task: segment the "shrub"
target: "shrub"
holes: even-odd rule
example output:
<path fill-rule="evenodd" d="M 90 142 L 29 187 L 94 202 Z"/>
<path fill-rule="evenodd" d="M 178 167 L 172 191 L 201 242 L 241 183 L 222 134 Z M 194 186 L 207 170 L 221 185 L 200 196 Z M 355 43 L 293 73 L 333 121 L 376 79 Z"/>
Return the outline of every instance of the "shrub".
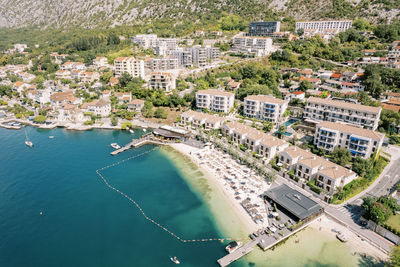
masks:
<path fill-rule="evenodd" d="M 315 181 L 314 179 L 310 181 L 307 184 L 312 191 L 318 194 L 322 193 L 321 192 L 321 189 L 315 185 Z"/>
<path fill-rule="evenodd" d="M 33 122 L 37 123 L 42 124 L 46 121 L 46 117 L 42 115 L 39 115 L 33 118 Z"/>

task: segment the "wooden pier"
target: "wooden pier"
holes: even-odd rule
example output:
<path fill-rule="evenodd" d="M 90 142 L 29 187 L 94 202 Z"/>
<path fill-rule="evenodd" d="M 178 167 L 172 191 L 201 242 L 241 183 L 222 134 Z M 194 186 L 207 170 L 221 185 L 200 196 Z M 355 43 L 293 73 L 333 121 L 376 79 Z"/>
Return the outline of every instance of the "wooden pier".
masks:
<path fill-rule="evenodd" d="M 146 144 L 155 144 L 162 145 L 165 143 L 157 139 L 150 135 L 147 135 L 139 139 L 133 139 L 132 142 L 129 143 L 119 149 L 113 151 L 109 154 L 113 155 L 113 156 L 130 149 L 132 148 L 136 148 Z"/>
<path fill-rule="evenodd" d="M 224 267 L 246 255 L 252 251 L 257 244 L 261 249 L 265 251 L 273 247 L 279 243 L 300 231 L 306 227 L 312 222 L 320 217 L 320 215 L 312 220 L 304 224 L 300 227 L 293 231 L 289 232 L 282 237 L 277 239 L 271 237 L 266 234 L 260 235 L 236 250 L 236 251 L 225 256 L 218 260 L 217 261 L 220 266 Z"/>
<path fill-rule="evenodd" d="M 260 241 L 261 240 L 261 236 L 260 236 L 256 239 L 252 240 L 252 241 L 247 243 L 233 252 L 225 256 L 217 261 L 218 262 L 220 266 L 224 267 L 239 259 L 243 256 L 251 252 L 254 248 Z"/>

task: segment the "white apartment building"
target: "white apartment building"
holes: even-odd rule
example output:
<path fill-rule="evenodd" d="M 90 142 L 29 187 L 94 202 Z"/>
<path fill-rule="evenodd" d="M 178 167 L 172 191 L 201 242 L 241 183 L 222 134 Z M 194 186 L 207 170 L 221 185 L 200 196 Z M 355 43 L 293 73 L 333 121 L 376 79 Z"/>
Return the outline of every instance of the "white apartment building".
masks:
<path fill-rule="evenodd" d="M 208 46 L 204 47 L 197 45 L 192 47 L 184 49 L 180 48 L 170 52 L 172 57 L 178 59 L 179 66 L 184 67 L 191 67 L 195 66 L 199 67 L 203 67 L 214 61 L 220 56 L 220 52 L 219 48 L 212 47 Z"/>
<path fill-rule="evenodd" d="M 169 92 L 176 88 L 176 80 L 174 76 L 169 73 L 156 72 L 152 72 L 154 73 L 151 73 L 150 87 L 153 89 L 160 89 Z"/>
<path fill-rule="evenodd" d="M 290 170 L 294 170 L 294 175 L 302 181 L 305 182 L 315 180 L 315 185 L 326 191 L 328 195 L 333 195 L 338 187 L 342 187 L 357 178 L 357 174 L 353 171 L 331 162 L 312 153 L 295 146 L 290 146 L 283 151 L 279 152 L 279 162 L 286 168 Z M 328 201 L 327 197 L 324 201 Z"/>
<path fill-rule="evenodd" d="M 192 126 L 197 128 L 203 126 L 205 130 L 212 130 L 221 128 L 222 125 L 225 120 L 226 122 L 226 117 L 221 117 L 216 115 L 212 115 L 205 113 L 189 110 L 189 111 L 182 113 L 180 117 L 181 118 L 181 122 L 183 125 L 187 125 L 191 124 Z"/>
<path fill-rule="evenodd" d="M 133 43 L 137 44 L 142 47 L 147 49 L 153 47 L 157 41 L 158 38 L 156 34 L 140 34 L 138 35 L 137 35 L 131 39 Z"/>
<path fill-rule="evenodd" d="M 67 62 L 66 62 L 60 66 L 60 70 L 85 70 L 86 68 L 85 64 L 81 62 L 73 62 L 69 61 Z"/>
<path fill-rule="evenodd" d="M 96 57 L 93 61 L 93 65 L 97 68 L 106 67 L 108 66 L 108 61 L 106 57 Z"/>
<path fill-rule="evenodd" d="M 119 57 L 114 60 L 114 67 L 115 75 L 118 77 L 122 75 L 125 72 L 129 74 L 133 77 L 139 77 L 143 79 L 145 78 L 144 64 L 144 60 L 137 60 L 133 57 Z"/>
<path fill-rule="evenodd" d="M 327 21 L 306 21 L 296 22 L 296 29 L 295 27 L 296 32 L 301 29 L 302 29 L 306 32 L 310 32 L 311 34 L 310 35 L 320 34 L 324 35 L 325 34 L 330 35 L 333 31 L 333 34 L 346 31 L 352 27 L 352 21 L 350 20 L 331 20 Z"/>
<path fill-rule="evenodd" d="M 376 130 L 380 119 L 381 107 L 376 107 L 368 106 L 346 102 L 338 100 L 333 100 L 314 97 L 309 97 L 307 101 L 304 114 L 304 118 L 317 122 L 326 121 L 337 122 L 335 121 L 343 122 L 368 129 Z"/>
<path fill-rule="evenodd" d="M 156 55 L 167 55 L 169 50 L 175 50 L 178 46 L 178 39 L 176 38 L 160 38 L 155 34 L 139 34 L 141 35 L 137 35 L 131 39 L 133 43 L 137 44 L 142 47 L 147 49 L 151 48 L 154 49 Z"/>
<path fill-rule="evenodd" d="M 239 36 L 241 37 L 235 37 L 233 40 L 233 44 L 232 51 L 249 54 L 254 54 L 257 56 L 263 56 L 267 55 L 273 51 L 273 45 L 272 47 L 273 42 L 271 38 L 265 37 Z"/>
<path fill-rule="evenodd" d="M 222 126 L 222 130 L 223 134 L 230 137 L 235 144 L 239 145 L 243 145 L 252 151 L 256 152 L 264 158 L 264 163 L 268 163 L 278 152 L 282 151 L 290 145 L 285 141 L 267 134 L 249 126 L 247 126 L 241 123 L 233 122 L 228 122 Z"/>
<path fill-rule="evenodd" d="M 212 90 L 201 90 L 196 93 L 196 107 L 200 109 L 207 109 L 212 111 L 228 113 L 230 112 L 234 105 L 234 94 L 229 92 L 220 91 L 211 89 Z"/>
<path fill-rule="evenodd" d="M 253 95 L 247 96 L 244 100 L 244 114 L 249 117 L 255 118 L 268 121 L 275 123 L 279 122 L 283 119 L 283 115 L 286 110 L 288 106 L 289 100 L 282 100 L 271 96 L 259 95 Z"/>
<path fill-rule="evenodd" d="M 378 152 L 382 145 L 385 134 L 370 130 L 361 128 L 337 122 L 330 122 L 326 121 L 318 124 L 316 130 L 314 138 L 314 144 L 319 148 L 331 153 L 335 147 L 344 148 L 348 149 L 354 157 L 361 157 L 365 159 L 371 157 L 373 153 Z"/>
<path fill-rule="evenodd" d="M 145 67 L 151 70 L 152 71 L 157 71 L 170 70 L 177 69 L 178 67 L 178 59 L 176 58 L 171 58 L 165 57 L 167 58 L 150 58 L 145 60 Z"/>
<path fill-rule="evenodd" d="M 21 53 L 25 51 L 25 49 L 29 48 L 28 47 L 27 44 L 14 44 L 14 47 L 15 51 L 18 51 L 16 52 Z"/>
<path fill-rule="evenodd" d="M 108 101 L 104 99 L 99 99 L 101 100 L 93 100 L 92 102 L 84 103 L 81 106 L 81 110 L 84 112 L 91 112 L 95 115 L 99 115 L 103 117 L 106 117 L 110 115 L 111 111 L 111 103 Z"/>

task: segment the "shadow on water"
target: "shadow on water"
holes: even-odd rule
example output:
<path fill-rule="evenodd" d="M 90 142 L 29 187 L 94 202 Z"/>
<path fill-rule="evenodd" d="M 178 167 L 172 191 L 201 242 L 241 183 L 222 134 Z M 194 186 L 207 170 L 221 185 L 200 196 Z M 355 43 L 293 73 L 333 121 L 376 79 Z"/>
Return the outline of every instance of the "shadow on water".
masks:
<path fill-rule="evenodd" d="M 385 266 L 385 262 L 381 261 L 369 256 L 360 256 L 358 266 L 363 267 L 381 267 Z"/>

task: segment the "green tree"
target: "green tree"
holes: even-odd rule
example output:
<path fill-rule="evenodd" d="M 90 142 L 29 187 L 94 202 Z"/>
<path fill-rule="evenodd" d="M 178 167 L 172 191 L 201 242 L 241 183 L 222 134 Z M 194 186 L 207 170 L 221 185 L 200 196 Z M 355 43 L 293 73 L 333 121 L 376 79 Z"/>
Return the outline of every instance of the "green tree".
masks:
<path fill-rule="evenodd" d="M 142 111 L 142 115 L 147 118 L 149 118 L 153 117 L 154 113 L 153 109 L 153 105 L 152 102 L 148 101 L 147 100 L 144 104 L 144 105 L 141 111 Z"/>
<path fill-rule="evenodd" d="M 373 164 L 370 159 L 365 159 L 358 157 L 354 160 L 354 161 L 352 165 L 352 170 L 362 177 L 365 177 L 367 173 L 371 170 Z"/>
<path fill-rule="evenodd" d="M 157 108 L 154 113 L 154 117 L 159 118 L 166 119 L 168 115 L 166 111 L 162 108 Z"/>
<path fill-rule="evenodd" d="M 345 148 L 341 148 L 337 147 L 332 151 L 331 155 L 333 162 L 334 162 L 342 166 L 345 166 L 351 162 L 351 153 Z"/>
<path fill-rule="evenodd" d="M 269 132 L 273 129 L 274 125 L 272 122 L 267 121 L 263 123 L 263 131 L 268 132 Z"/>
<path fill-rule="evenodd" d="M 389 262 L 387 262 L 385 266 L 392 267 L 399 267 L 400 265 L 400 246 L 398 245 L 393 247 L 391 252 L 390 253 Z"/>
<path fill-rule="evenodd" d="M 113 117 L 112 116 L 111 121 L 112 126 L 114 126 L 118 125 L 118 118 L 117 117 Z"/>
<path fill-rule="evenodd" d="M 306 92 L 308 90 L 312 90 L 314 88 L 310 81 L 306 80 L 304 80 L 300 82 L 299 86 L 299 90 L 302 91 Z"/>
<path fill-rule="evenodd" d="M 37 115 L 39 116 L 35 116 L 33 119 L 33 122 L 40 124 L 42 124 L 46 121 L 46 117 L 42 115 Z"/>

